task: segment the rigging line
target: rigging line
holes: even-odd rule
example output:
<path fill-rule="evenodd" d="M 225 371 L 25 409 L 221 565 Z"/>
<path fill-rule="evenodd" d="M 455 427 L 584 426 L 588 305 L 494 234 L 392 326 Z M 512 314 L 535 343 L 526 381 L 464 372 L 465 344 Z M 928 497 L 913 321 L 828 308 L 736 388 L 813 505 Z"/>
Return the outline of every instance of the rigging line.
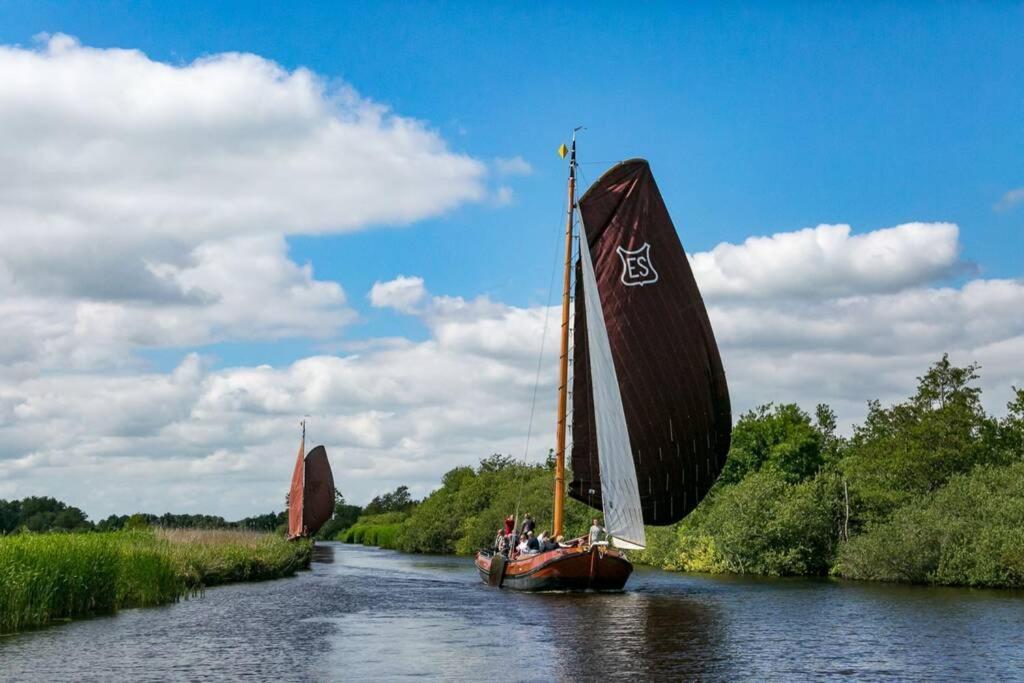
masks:
<path fill-rule="evenodd" d="M 549 290 L 546 304 L 540 348 L 538 355 L 534 386 L 532 396 L 530 414 L 523 458 L 524 471 L 520 473 L 519 487 L 516 499 L 516 506 L 514 515 L 516 527 L 518 529 L 518 515 L 521 502 L 523 487 L 525 483 L 525 468 L 527 461 L 532 432 L 543 361 L 543 357 L 551 309 L 551 301 L 558 262 L 559 250 L 556 244 L 561 241 L 561 234 L 556 242 L 549 281 Z M 561 216 L 565 213 L 565 204 L 563 200 Z"/>

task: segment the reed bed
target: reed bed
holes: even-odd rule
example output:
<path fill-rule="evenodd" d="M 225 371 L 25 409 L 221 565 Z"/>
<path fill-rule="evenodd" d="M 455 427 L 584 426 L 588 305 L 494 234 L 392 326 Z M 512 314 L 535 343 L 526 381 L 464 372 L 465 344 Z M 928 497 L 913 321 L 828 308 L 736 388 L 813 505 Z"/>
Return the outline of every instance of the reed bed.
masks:
<path fill-rule="evenodd" d="M 307 541 L 291 543 L 276 535 L 239 531 L 199 530 L 157 530 L 76 534 L 28 534 L 0 537 L 0 633 L 8 633 L 76 617 L 115 612 L 119 609 L 167 604 L 197 593 L 205 587 L 237 581 L 255 581 L 289 576 L 310 563 L 312 545 Z"/>

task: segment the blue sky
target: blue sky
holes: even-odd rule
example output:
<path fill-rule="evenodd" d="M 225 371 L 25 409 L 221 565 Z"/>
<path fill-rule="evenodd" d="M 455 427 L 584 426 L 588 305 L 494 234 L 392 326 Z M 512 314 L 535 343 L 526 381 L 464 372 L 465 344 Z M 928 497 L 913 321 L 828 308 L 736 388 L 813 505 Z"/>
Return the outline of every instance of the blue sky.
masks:
<path fill-rule="evenodd" d="M 340 280 L 364 319 L 349 335 L 416 334 L 415 323 L 370 308 L 363 297 L 373 283 L 402 273 L 422 275 L 433 293 L 490 294 L 515 305 L 546 299 L 551 252 L 563 202 L 564 167 L 552 152 L 576 123 L 588 126 L 580 141 L 584 178 L 594 179 L 610 161 L 639 155 L 650 159 L 689 251 L 707 250 L 718 243 L 825 223 L 849 223 L 857 233 L 919 219 L 959 223 L 963 256 L 992 277 L 1019 276 L 1024 243 L 1024 210 L 997 212 L 992 208 L 1006 191 L 1024 184 L 1024 42 L 1024 6 L 1019 3 L 890 5 L 780 4 L 649 5 L 642 14 L 616 3 L 594 3 L 584 12 L 563 3 L 529 8 L 472 3 L 326 3 L 298 8 L 294 3 L 4 3 L 0 41 L 26 44 L 36 32 L 65 32 L 94 47 L 137 47 L 156 60 L 182 63 L 223 51 L 253 52 L 290 68 L 305 66 L 325 77 L 342 79 L 370 98 L 437 128 L 453 149 L 481 159 L 522 155 L 536 172 L 513 181 L 515 204 L 502 208 L 474 205 L 408 227 L 329 237 L 288 237 L 294 259 L 313 262 L 318 277 Z M 214 349 L 228 364 L 262 354 L 278 362 L 298 356 L 308 345 L 293 343 L 260 350 L 228 345 Z"/>
<path fill-rule="evenodd" d="M 706 3 L 589 3 L 584 11 L 567 3 L 29 3 L 0 1 L 0 498 L 55 494 L 95 516 L 138 509 L 245 515 L 277 508 L 291 467 L 298 416 L 309 415 L 311 434 L 327 443 L 349 498 L 359 503 L 403 483 L 422 496 L 449 470 L 497 451 L 523 455 L 541 337 L 548 332 L 529 458 L 542 458 L 550 445 L 554 410 L 554 328 L 544 327 L 553 263 L 561 249 L 566 167 L 554 152 L 578 124 L 583 186 L 618 159 L 648 157 L 697 275 L 725 361 L 735 415 L 767 401 L 833 405 L 846 432 L 864 415 L 866 400 L 896 401 L 914 391 L 915 378 L 946 351 L 956 363 L 981 362 L 986 406 L 998 415 L 1015 386 L 1024 386 L 1024 40 L 1024 3 Z M 527 172 L 502 172 L 506 160 Z"/>

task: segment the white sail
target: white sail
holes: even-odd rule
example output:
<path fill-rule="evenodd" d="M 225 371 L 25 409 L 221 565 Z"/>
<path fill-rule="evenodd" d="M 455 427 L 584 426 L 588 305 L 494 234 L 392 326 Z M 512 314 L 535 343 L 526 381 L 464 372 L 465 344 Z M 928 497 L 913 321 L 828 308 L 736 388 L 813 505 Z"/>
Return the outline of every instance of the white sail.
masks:
<path fill-rule="evenodd" d="M 596 427 L 597 447 L 601 478 L 601 489 L 605 526 L 615 546 L 630 549 L 642 549 L 646 542 L 639 491 L 626 420 L 591 256 L 584 237 L 580 248 L 581 256 L 586 322 Z"/>

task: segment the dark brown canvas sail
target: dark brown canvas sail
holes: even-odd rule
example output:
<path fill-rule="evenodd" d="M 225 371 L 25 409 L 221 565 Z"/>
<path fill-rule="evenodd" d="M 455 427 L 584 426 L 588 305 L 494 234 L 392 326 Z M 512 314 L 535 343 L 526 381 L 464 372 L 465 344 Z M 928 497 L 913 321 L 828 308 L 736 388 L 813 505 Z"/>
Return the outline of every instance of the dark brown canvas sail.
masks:
<path fill-rule="evenodd" d="M 637 159 L 621 163 L 603 175 L 580 199 L 578 205 L 582 219 L 581 248 L 589 248 L 629 435 L 644 524 L 663 525 L 679 521 L 699 503 L 720 473 L 730 444 L 731 408 L 723 366 L 704 305 L 679 238 L 646 161 Z M 573 365 L 573 412 L 570 496 L 597 508 L 603 507 L 587 329 L 581 271 L 577 265 Z"/>
<path fill-rule="evenodd" d="M 303 435 L 301 439 L 296 462 L 291 481 L 288 497 L 289 514 L 288 529 L 289 538 L 296 538 L 304 535 L 303 517 L 304 501 L 304 457 L 305 453 L 304 444 L 304 428 Z"/>
<path fill-rule="evenodd" d="M 333 476 L 324 445 L 319 445 L 310 451 L 305 458 L 304 504 L 304 526 L 308 535 L 314 535 L 333 515 L 335 500 L 335 492 Z"/>

